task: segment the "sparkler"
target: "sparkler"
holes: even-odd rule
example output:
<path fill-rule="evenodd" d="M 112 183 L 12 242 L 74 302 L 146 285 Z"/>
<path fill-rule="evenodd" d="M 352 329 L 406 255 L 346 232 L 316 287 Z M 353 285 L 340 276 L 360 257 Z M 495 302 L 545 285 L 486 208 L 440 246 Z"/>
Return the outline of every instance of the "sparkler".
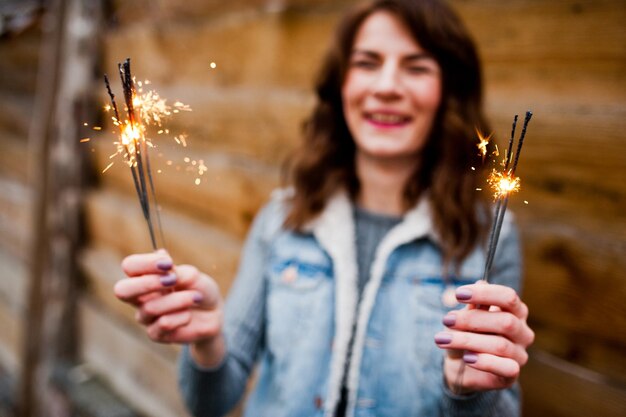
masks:
<path fill-rule="evenodd" d="M 503 164 L 504 168 L 503 172 L 498 172 L 494 170 L 489 177 L 488 182 L 494 191 L 494 197 L 497 200 L 493 223 L 488 246 L 482 280 L 488 282 L 491 269 L 504 217 L 507 207 L 510 194 L 519 190 L 520 186 L 520 179 L 515 174 L 528 125 L 533 113 L 527 110 L 525 117 L 521 134 L 518 142 L 512 167 L 509 169 L 512 158 L 512 152 L 518 115 L 515 115 L 513 123 L 507 151 Z"/>
<path fill-rule="evenodd" d="M 514 116 L 511 133 L 506 154 L 502 163 L 504 171 L 500 172 L 494 169 L 490 175 L 487 181 L 494 192 L 494 198 L 496 201 L 495 213 L 486 254 L 485 263 L 482 279 L 486 284 L 489 280 L 489 276 L 492 266 L 510 194 L 519 191 L 520 185 L 520 179 L 515 174 L 524 140 L 526 134 L 527 126 L 532 116 L 532 111 L 527 111 L 525 117 L 521 134 L 518 141 L 514 159 L 512 153 L 514 143 L 516 127 L 518 119 L 518 115 Z M 454 386 L 454 391 L 460 394 L 465 367 L 465 363 L 461 361 Z M 477 131 L 480 143 L 477 145 L 484 158 L 486 154 L 486 149 L 488 141 L 490 137 L 485 138 Z M 488 306 L 482 306 L 478 305 L 474 308 L 481 309 L 488 309 Z M 513 158 L 513 166 L 510 165 Z"/>
<path fill-rule="evenodd" d="M 134 185 L 141 207 L 144 218 L 148 226 L 152 247 L 156 250 L 158 246 L 152 219 L 151 199 L 157 207 L 156 195 L 151 170 L 148 149 L 151 145 L 145 135 L 146 130 L 142 120 L 148 123 L 152 120 L 160 125 L 160 119 L 157 115 L 162 113 L 164 109 L 160 109 L 161 113 L 155 111 L 155 103 L 164 105 L 164 101 L 159 101 L 158 96 L 149 96 L 155 100 L 149 101 L 146 106 L 136 94 L 135 83 L 130 71 L 130 58 L 122 64 L 117 64 L 123 88 L 124 101 L 126 106 L 127 118 L 124 122 L 120 117 L 119 111 L 107 75 L 104 76 L 105 83 L 111 102 L 111 107 L 114 113 L 113 119 L 114 123 L 120 130 L 120 139 L 118 143 L 118 153 L 122 154 L 131 171 Z M 159 212 L 155 210 L 161 241 L 164 244 Z M 139 109 L 139 118 L 135 110 L 136 104 Z"/>

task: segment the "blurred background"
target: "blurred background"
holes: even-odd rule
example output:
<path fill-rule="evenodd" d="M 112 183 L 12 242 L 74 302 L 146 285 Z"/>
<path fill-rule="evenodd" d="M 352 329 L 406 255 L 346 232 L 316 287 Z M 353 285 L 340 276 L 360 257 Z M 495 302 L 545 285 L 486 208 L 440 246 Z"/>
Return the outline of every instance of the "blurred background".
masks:
<path fill-rule="evenodd" d="M 253 216 L 279 182 L 281 162 L 298 141 L 301 122 L 311 108 L 314 75 L 338 17 L 355 1 L 345 0 L 0 0 L 0 416 L 187 416 L 177 393 L 175 370 L 178 348 L 151 343 L 134 321 L 132 310 L 113 298 L 112 286 L 122 276 L 119 264 L 124 255 L 152 249 L 128 169 L 115 153 L 113 126 L 102 109 L 108 100 L 101 75 L 111 73 L 113 87 L 121 98 L 116 64 L 130 56 L 137 80 L 148 79 L 162 97 L 189 104 L 194 111 L 177 114 L 166 125 L 172 132 L 157 137 L 153 168 L 167 246 L 177 263 L 191 263 L 215 276 L 226 294 L 235 270 L 242 241 Z M 498 142 L 507 140 L 513 115 L 534 111 L 519 170 L 523 189 L 509 204 L 520 222 L 526 259 L 524 297 L 537 338 L 522 376 L 524 416 L 619 416 L 626 410 L 626 220 L 626 6 L 625 0 L 457 0 L 450 2 L 464 18 L 479 45 L 485 68 L 487 109 Z M 186 148 L 176 143 L 173 136 L 187 134 Z"/>

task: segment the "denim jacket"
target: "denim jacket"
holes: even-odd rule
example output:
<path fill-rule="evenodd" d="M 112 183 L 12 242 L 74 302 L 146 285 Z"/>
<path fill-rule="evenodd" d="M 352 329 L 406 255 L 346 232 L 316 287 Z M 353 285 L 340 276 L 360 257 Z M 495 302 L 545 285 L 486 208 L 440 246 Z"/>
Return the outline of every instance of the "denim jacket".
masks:
<path fill-rule="evenodd" d="M 256 363 L 260 364 L 257 381 L 246 404 L 245 417 L 332 417 L 338 401 L 352 329 L 356 325 L 352 355 L 347 377 L 348 391 L 347 417 L 460 416 L 518 416 L 519 402 L 517 387 L 457 397 L 445 387 L 442 364 L 445 353 L 434 344 L 434 335 L 443 329 L 442 318 L 450 308 L 443 306 L 442 297 L 446 285 L 463 285 L 473 283 L 483 275 L 484 249 L 475 249 L 461 265 L 457 276 L 442 279 L 442 260 L 427 201 L 424 197 L 380 243 L 371 267 L 371 273 L 357 309 L 357 266 L 355 258 L 355 235 L 351 204 L 345 193 L 339 193 L 329 201 L 324 211 L 301 232 L 284 229 L 287 199 L 279 193 L 257 216 L 244 248 L 238 276 L 227 301 L 225 315 L 225 332 L 228 354 L 222 364 L 212 369 L 203 369 L 194 362 L 185 347 L 180 362 L 180 387 L 189 408 L 196 417 L 224 415 L 238 402 L 246 388 L 246 382 Z M 518 237 L 511 218 L 506 216 L 489 281 L 518 289 L 520 277 L 520 259 Z"/>

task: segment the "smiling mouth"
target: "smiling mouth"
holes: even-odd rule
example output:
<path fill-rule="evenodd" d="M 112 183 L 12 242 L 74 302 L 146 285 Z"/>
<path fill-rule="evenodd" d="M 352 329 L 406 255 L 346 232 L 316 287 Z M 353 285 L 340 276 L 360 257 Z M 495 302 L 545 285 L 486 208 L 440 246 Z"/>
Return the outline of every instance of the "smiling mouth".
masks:
<path fill-rule="evenodd" d="M 366 120 L 376 125 L 385 126 L 401 126 L 411 121 L 411 117 L 397 114 L 387 113 L 365 113 L 364 116 Z"/>

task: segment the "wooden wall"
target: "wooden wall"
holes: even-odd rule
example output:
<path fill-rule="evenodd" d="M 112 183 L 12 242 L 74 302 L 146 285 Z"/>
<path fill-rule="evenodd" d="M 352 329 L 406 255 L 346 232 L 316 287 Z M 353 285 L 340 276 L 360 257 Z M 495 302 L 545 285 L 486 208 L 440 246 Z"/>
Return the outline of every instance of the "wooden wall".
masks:
<path fill-rule="evenodd" d="M 617 416 L 626 405 L 626 362 L 621 358 L 626 347 L 625 281 L 621 275 L 626 268 L 626 191 L 623 180 L 625 170 L 626 84 L 626 12 L 624 1 L 457 0 L 452 2 L 474 34 L 486 66 L 487 109 L 499 141 L 507 137 L 513 115 L 531 108 L 534 112 L 519 170 L 524 190 L 511 202 L 522 230 L 526 260 L 524 297 L 531 309 L 531 324 L 538 334 L 530 361 L 522 376 L 525 415 L 578 416 Z M 153 159 L 157 188 L 167 246 L 177 263 L 192 263 L 215 276 L 226 294 L 234 273 L 242 240 L 255 213 L 278 183 L 281 161 L 298 140 L 299 125 L 314 101 L 310 92 L 313 75 L 337 18 L 351 1 L 310 0 L 205 2 L 200 0 L 130 1 L 113 1 L 114 20 L 104 34 L 104 71 L 114 75 L 117 63 L 130 56 L 137 79 L 149 79 L 161 96 L 191 105 L 193 112 L 179 114 L 167 124 L 171 131 L 188 133 L 188 147 L 177 146 L 171 137 L 156 138 L 158 157 Z M 88 240 L 79 261 L 88 283 L 80 308 L 83 358 L 89 367 L 107 379 L 112 389 L 148 416 L 168 417 L 185 415 L 175 387 L 175 347 L 151 344 L 134 322 L 132 311 L 113 298 L 111 288 L 122 275 L 118 263 L 127 253 L 149 251 L 150 243 L 128 173 L 119 159 L 89 191 L 85 201 L 85 224 Z M 31 198 L 23 162 L 26 156 L 25 134 L 33 95 L 32 81 L 36 60 L 36 33 L 25 33 L 16 38 L 0 40 L 0 71 L 12 77 L 0 80 L 0 110 L 0 267 L 5 272 L 0 280 L 0 324 L 0 361 L 15 371 L 26 266 L 25 247 L 29 234 L 28 204 Z M 110 164 L 113 136 L 109 127 L 98 133 L 85 126 L 85 152 L 92 154 L 95 174 Z M 203 160 L 208 169 L 197 186 L 183 158 Z M 106 121 L 92 120 L 90 126 L 101 125 Z"/>

